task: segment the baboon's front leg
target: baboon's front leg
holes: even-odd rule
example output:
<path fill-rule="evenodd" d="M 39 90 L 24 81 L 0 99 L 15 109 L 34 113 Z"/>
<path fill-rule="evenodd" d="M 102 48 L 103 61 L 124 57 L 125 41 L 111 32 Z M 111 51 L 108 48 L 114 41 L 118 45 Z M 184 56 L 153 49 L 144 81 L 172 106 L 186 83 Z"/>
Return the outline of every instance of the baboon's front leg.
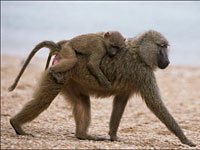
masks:
<path fill-rule="evenodd" d="M 76 84 L 76 83 L 71 80 L 70 80 L 68 85 L 64 87 L 63 93 L 66 98 L 66 100 L 70 101 L 70 105 L 71 103 L 73 108 L 73 113 L 76 125 L 76 130 L 75 135 L 78 139 L 85 140 L 108 140 L 105 138 L 103 138 L 89 135 L 87 132 L 90 124 L 91 116 L 90 99 L 88 95 L 82 91 L 82 88 L 77 85 Z"/>
<path fill-rule="evenodd" d="M 46 109 L 48 108 L 48 107 L 56 96 L 57 96 L 60 91 L 62 87 L 62 85 L 56 84 L 50 74 L 46 71 L 43 76 L 39 85 L 38 86 L 37 90 L 35 91 L 33 95 L 33 99 L 27 103 L 19 113 L 10 119 L 10 122 L 17 134 L 22 135 L 30 135 L 24 131 L 22 131 L 24 130 L 20 127 L 24 124 L 33 120 L 34 119 L 42 112 Z"/>
<path fill-rule="evenodd" d="M 129 94 L 123 94 L 115 96 L 114 100 L 113 101 L 113 108 L 110 120 L 110 127 L 109 125 L 110 130 L 109 133 L 111 141 L 116 141 L 117 139 L 117 132 L 120 122 L 122 116 L 126 105 L 129 97 Z"/>
<path fill-rule="evenodd" d="M 88 137 L 87 133 L 90 122 L 91 115 L 90 104 L 90 100 L 88 96 L 81 95 L 79 99 L 79 100 L 76 101 L 76 103 L 74 103 L 74 107 L 73 112 L 76 124 L 76 137 L 80 139 L 87 139 Z"/>
<path fill-rule="evenodd" d="M 90 99 L 88 95 L 87 94 L 83 94 L 81 93 L 81 89 L 74 81 L 70 80 L 69 80 L 67 85 L 64 86 L 62 93 L 66 98 L 67 102 L 68 100 L 70 105 L 71 104 L 73 109 L 73 113 L 76 125 L 76 133 L 75 133 L 77 138 L 82 139 L 86 139 L 89 137 L 87 133 L 88 128 L 90 123 L 91 112 L 90 107 Z"/>
<path fill-rule="evenodd" d="M 80 100 L 75 103 L 73 112 L 74 114 L 76 125 L 76 136 L 78 139 L 85 140 L 91 140 L 100 141 L 107 140 L 106 138 L 93 136 L 88 134 L 87 133 L 90 122 L 91 116 L 90 104 L 90 100 L 88 96 L 82 95 L 80 96 Z"/>
<path fill-rule="evenodd" d="M 169 112 L 165 106 L 161 99 L 161 97 L 159 93 L 159 90 L 155 81 L 155 79 L 149 78 L 147 82 L 152 84 L 142 84 L 141 87 L 141 95 L 145 101 L 146 104 L 149 109 L 165 124 L 168 129 L 178 137 L 183 144 L 186 144 L 190 146 L 195 146 L 195 144 L 188 139 L 184 134 L 181 128 L 170 113 Z"/>

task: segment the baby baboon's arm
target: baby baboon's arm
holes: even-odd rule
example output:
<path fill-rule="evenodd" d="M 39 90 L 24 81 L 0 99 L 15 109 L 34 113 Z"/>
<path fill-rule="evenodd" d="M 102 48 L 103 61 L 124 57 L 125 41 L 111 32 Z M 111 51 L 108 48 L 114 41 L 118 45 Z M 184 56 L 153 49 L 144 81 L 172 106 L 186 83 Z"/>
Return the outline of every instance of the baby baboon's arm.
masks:
<path fill-rule="evenodd" d="M 90 73 L 96 77 L 100 84 L 107 88 L 111 88 L 112 86 L 110 82 L 103 73 L 99 66 L 101 61 L 103 57 L 106 53 L 106 50 L 102 47 L 103 48 L 99 47 L 99 49 L 95 52 L 90 55 L 89 61 L 87 65 L 88 69 L 89 69 Z"/>

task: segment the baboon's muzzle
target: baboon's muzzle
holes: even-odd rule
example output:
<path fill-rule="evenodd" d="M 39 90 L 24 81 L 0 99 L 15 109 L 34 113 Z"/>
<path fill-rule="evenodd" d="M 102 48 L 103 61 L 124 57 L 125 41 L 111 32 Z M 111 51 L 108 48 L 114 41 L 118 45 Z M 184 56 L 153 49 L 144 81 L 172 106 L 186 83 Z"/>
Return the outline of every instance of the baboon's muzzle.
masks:
<path fill-rule="evenodd" d="M 160 62 L 158 63 L 158 67 L 161 69 L 165 69 L 170 63 L 170 61 L 168 60 L 164 60 L 166 61 Z"/>

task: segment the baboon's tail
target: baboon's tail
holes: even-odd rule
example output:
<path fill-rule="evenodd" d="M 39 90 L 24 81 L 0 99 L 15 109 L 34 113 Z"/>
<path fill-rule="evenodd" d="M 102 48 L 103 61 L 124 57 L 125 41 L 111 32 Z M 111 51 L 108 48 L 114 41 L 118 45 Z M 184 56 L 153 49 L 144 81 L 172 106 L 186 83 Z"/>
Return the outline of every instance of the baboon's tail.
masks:
<path fill-rule="evenodd" d="M 58 42 L 57 41 L 56 45 L 58 49 L 61 49 L 63 44 L 68 42 L 68 40 L 62 40 Z M 50 66 L 49 65 L 52 55 L 50 52 L 46 63 L 45 70 L 48 70 L 46 69 Z"/>
<path fill-rule="evenodd" d="M 25 62 L 19 73 L 14 82 L 8 89 L 8 91 L 13 91 L 17 85 L 20 78 L 27 66 L 30 62 L 30 61 L 35 54 L 35 53 L 39 51 L 40 49 L 45 47 L 50 49 L 50 53 L 52 53 L 54 51 L 59 51 L 60 49 L 60 48 L 57 44 L 52 41 L 44 41 L 42 42 L 35 46 L 35 47 L 31 52 Z"/>
<path fill-rule="evenodd" d="M 49 65 L 51 58 L 52 54 L 51 56 L 50 52 L 46 63 L 45 70 L 48 70 L 46 69 L 50 66 Z"/>

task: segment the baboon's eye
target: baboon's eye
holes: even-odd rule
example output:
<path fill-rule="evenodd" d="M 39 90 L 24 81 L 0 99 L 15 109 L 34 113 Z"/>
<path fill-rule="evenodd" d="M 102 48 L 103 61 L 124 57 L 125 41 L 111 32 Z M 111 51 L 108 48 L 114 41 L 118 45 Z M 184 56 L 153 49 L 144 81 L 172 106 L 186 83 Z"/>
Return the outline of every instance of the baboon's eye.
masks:
<path fill-rule="evenodd" d="M 160 47 L 167 48 L 167 44 L 162 44 L 164 45 L 160 45 L 162 46 Z"/>
<path fill-rule="evenodd" d="M 158 44 L 156 45 L 163 48 L 167 48 L 168 45 L 166 44 Z"/>

